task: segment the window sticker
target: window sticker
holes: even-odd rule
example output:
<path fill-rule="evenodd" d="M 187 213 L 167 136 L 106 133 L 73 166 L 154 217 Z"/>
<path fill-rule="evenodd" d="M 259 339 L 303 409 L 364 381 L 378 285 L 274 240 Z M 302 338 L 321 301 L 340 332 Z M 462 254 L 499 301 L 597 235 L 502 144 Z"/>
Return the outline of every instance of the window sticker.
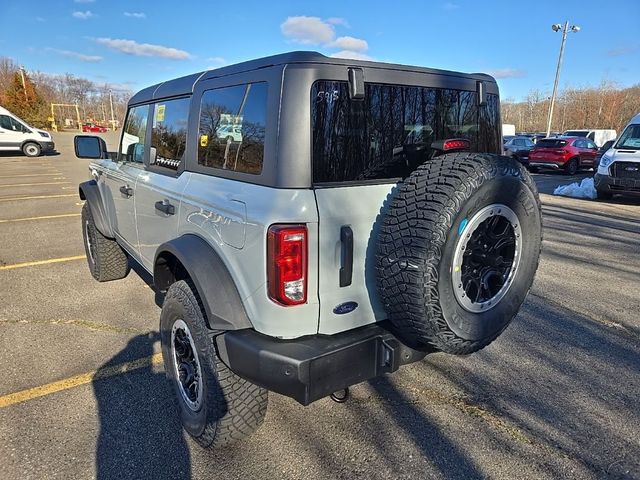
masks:
<path fill-rule="evenodd" d="M 207 147 L 209 142 L 209 138 L 208 135 L 204 134 L 200 136 L 200 147 L 206 148 Z"/>
<path fill-rule="evenodd" d="M 163 104 L 161 105 L 157 105 L 156 107 L 155 114 L 155 118 L 156 122 L 163 122 L 165 118 L 165 107 L 167 107 Z"/>

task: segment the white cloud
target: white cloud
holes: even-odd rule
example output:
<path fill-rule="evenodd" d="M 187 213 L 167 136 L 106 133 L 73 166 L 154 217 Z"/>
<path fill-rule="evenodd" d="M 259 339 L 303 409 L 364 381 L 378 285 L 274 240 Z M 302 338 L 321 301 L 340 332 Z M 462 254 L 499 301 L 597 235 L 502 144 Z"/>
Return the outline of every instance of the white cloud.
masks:
<path fill-rule="evenodd" d="M 96 16 L 94 13 L 89 10 L 88 10 L 84 12 L 80 11 L 74 11 L 72 14 L 73 17 L 78 19 L 85 20 Z"/>
<path fill-rule="evenodd" d="M 359 52 L 351 51 L 347 50 L 343 50 L 329 55 L 334 58 L 350 59 L 361 60 L 373 60 L 373 58 L 363 53 Z"/>
<path fill-rule="evenodd" d="M 334 26 L 323 21 L 318 17 L 296 16 L 288 17 L 281 25 L 281 31 L 286 37 L 297 43 L 304 44 L 313 45 L 326 44 L 334 40 L 335 35 Z"/>
<path fill-rule="evenodd" d="M 93 3 L 96 1 L 94 0 L 74 0 L 75 3 L 84 4 Z"/>
<path fill-rule="evenodd" d="M 349 36 L 343 36 L 335 39 L 329 46 L 333 48 L 336 48 L 344 50 L 353 51 L 364 52 L 368 50 L 368 45 L 367 41 Z"/>
<path fill-rule="evenodd" d="M 450 11 L 452 10 L 456 10 L 460 8 L 460 5 L 455 3 L 449 2 L 445 2 L 447 3 L 443 4 L 443 9 L 446 10 Z"/>
<path fill-rule="evenodd" d="M 338 25 L 348 27 L 349 25 L 345 18 L 337 17 L 331 17 L 324 20 L 318 17 L 298 16 L 293 17 L 288 17 L 281 25 L 281 30 L 284 36 L 293 41 L 300 44 L 320 46 L 331 49 L 338 49 L 339 51 L 331 54 L 332 57 L 365 60 L 373 60 L 370 56 L 365 53 L 370 48 L 366 40 L 357 38 L 350 36 L 341 36 L 336 38 L 336 34 L 334 25 Z"/>
<path fill-rule="evenodd" d="M 45 51 L 56 53 L 65 57 L 79 60 L 85 62 L 97 62 L 101 61 L 104 57 L 93 55 L 88 55 L 77 52 L 67 50 L 63 50 L 52 48 L 46 48 Z"/>
<path fill-rule="evenodd" d="M 636 53 L 634 52 L 640 51 L 640 44 L 632 44 L 628 45 L 614 48 L 612 48 L 606 51 L 607 56 L 614 57 L 626 55 Z"/>
<path fill-rule="evenodd" d="M 344 28 L 349 28 L 351 27 L 347 20 L 343 18 L 339 17 L 331 17 L 326 19 L 326 22 L 332 25 L 338 25 L 346 27 Z"/>
<path fill-rule="evenodd" d="M 211 69 L 212 68 L 216 68 L 226 64 L 228 62 L 222 57 L 210 57 L 206 59 L 207 64 L 212 65 Z"/>
<path fill-rule="evenodd" d="M 507 68 L 488 70 L 485 72 L 487 73 L 495 78 L 522 78 L 526 76 L 527 72 L 521 69 Z"/>
<path fill-rule="evenodd" d="M 159 45 L 143 43 L 139 43 L 132 40 L 122 39 L 114 39 L 102 37 L 94 40 L 100 44 L 129 55 L 159 57 L 177 60 L 184 60 L 192 57 L 188 52 L 174 48 Z"/>
<path fill-rule="evenodd" d="M 146 14 L 142 12 L 124 12 L 124 16 L 129 17 L 141 19 L 145 19 L 146 18 Z"/>

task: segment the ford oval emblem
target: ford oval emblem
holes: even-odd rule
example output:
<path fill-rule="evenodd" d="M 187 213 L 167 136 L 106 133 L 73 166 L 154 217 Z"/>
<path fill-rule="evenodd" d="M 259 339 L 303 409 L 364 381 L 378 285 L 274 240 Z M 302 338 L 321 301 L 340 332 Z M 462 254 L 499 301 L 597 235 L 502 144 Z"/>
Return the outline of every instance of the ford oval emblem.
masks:
<path fill-rule="evenodd" d="M 339 315 L 341 315 L 349 313 L 353 311 L 358 307 L 358 303 L 351 301 L 350 302 L 346 302 L 338 305 L 333 309 L 333 313 Z"/>

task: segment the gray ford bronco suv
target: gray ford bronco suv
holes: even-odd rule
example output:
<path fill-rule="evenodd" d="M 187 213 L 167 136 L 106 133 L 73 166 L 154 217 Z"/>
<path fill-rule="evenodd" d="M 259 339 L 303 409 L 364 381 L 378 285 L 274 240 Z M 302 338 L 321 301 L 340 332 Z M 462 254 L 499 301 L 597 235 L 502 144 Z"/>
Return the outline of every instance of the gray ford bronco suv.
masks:
<path fill-rule="evenodd" d="M 541 216 L 537 189 L 522 165 L 502 155 L 498 89 L 494 79 L 484 74 L 465 74 L 426 68 L 330 58 L 314 52 L 294 52 L 229 66 L 168 81 L 142 90 L 130 100 L 118 151 L 108 153 L 103 139 L 82 135 L 75 138 L 76 156 L 95 159 L 89 167 L 93 179 L 78 186 L 83 205 L 82 224 L 89 269 L 98 282 L 124 278 L 135 263 L 152 276 L 154 288 L 162 298 L 160 329 L 165 371 L 174 385 L 183 427 L 204 447 L 219 447 L 249 435 L 261 425 L 267 409 L 267 391 L 286 395 L 305 405 L 332 394 L 339 400 L 349 386 L 389 373 L 436 350 L 456 354 L 471 354 L 496 339 L 516 315 L 532 284 L 541 248 Z"/>

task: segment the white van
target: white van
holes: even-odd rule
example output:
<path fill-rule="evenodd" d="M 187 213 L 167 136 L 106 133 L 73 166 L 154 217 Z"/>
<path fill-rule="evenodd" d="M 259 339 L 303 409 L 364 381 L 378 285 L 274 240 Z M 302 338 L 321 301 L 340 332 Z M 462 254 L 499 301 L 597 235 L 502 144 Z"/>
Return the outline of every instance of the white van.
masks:
<path fill-rule="evenodd" d="M 576 129 L 574 130 L 568 130 L 563 133 L 562 136 L 580 137 L 584 137 L 588 138 L 594 142 L 599 148 L 605 143 L 610 140 L 615 140 L 617 134 L 616 130 L 610 129 Z"/>
<path fill-rule="evenodd" d="M 32 127 L 15 115 L 0 105 L 0 151 L 22 151 L 27 157 L 36 157 L 44 153 L 50 152 L 54 151 L 55 147 L 54 143 L 49 133 Z"/>
<path fill-rule="evenodd" d="M 601 158 L 597 172 L 594 177 L 594 181 L 598 199 L 605 200 L 609 199 L 615 194 L 640 195 L 640 113 L 632 118 L 630 122 L 625 128 L 617 141 Z"/>

